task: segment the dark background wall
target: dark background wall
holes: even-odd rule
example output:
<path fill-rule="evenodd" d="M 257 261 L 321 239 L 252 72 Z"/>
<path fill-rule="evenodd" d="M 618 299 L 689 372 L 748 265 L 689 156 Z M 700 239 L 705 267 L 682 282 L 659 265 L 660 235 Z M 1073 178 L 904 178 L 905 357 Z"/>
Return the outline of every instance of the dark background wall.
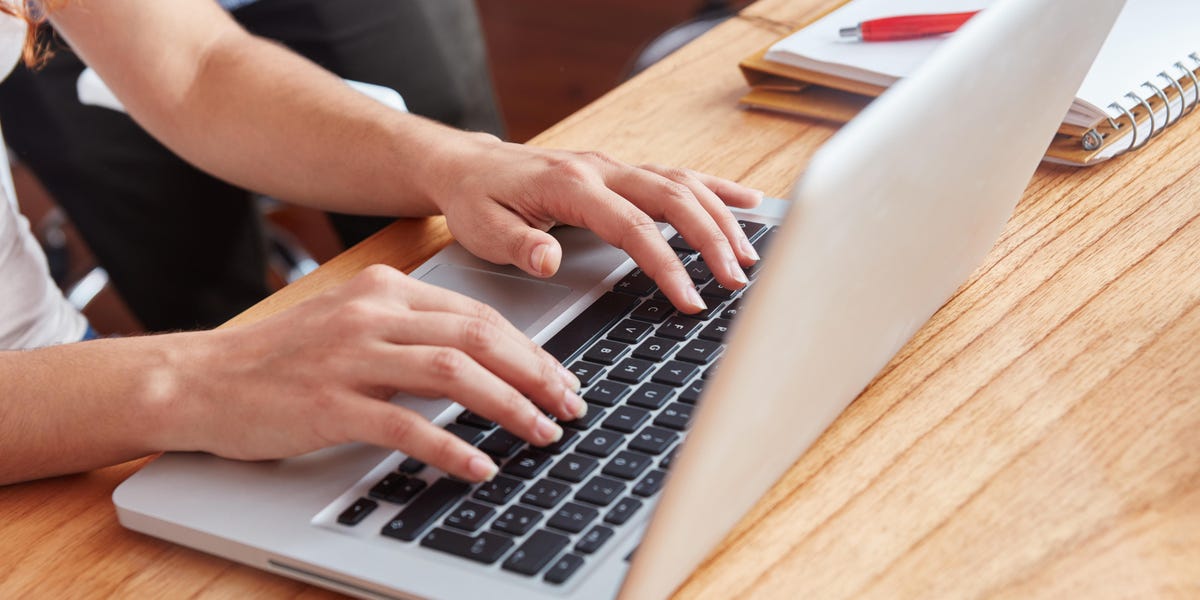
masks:
<path fill-rule="evenodd" d="M 644 45 L 669 28 L 694 16 L 704 5 L 703 0 L 477 0 L 491 60 L 495 83 L 511 140 L 524 141 L 615 87 Z"/>

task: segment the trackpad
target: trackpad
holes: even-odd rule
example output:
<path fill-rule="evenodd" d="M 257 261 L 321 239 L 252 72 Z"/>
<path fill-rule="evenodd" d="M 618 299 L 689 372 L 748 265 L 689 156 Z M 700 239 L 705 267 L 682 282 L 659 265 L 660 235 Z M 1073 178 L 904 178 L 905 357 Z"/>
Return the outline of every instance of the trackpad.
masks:
<path fill-rule="evenodd" d="M 551 309 L 571 293 L 571 287 L 450 264 L 440 264 L 419 278 L 424 282 L 455 291 L 489 305 L 501 312 L 517 329 L 524 331 L 540 319 Z"/>

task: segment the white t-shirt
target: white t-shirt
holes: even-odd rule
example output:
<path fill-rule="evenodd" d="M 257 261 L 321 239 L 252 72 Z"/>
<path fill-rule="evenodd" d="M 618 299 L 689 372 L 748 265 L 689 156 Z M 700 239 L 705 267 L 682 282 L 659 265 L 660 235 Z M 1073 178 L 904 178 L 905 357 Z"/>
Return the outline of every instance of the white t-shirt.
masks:
<path fill-rule="evenodd" d="M 50 277 L 46 260 L 24 217 L 17 210 L 6 157 L 0 153 L 0 350 L 23 349 L 79 341 L 86 331 L 86 320 L 66 300 Z M 0 12 L 0 82 L 4 79 L 19 60 L 26 30 L 25 23 Z"/>

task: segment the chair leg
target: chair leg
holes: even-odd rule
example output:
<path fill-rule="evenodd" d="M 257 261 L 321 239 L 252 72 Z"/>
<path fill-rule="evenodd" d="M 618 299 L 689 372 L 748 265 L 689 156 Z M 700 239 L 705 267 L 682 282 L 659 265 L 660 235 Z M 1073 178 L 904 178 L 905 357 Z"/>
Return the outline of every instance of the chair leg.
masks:
<path fill-rule="evenodd" d="M 62 289 L 67 300 L 78 310 L 83 311 L 101 292 L 110 280 L 104 268 L 94 267 L 74 282 L 70 281 L 71 259 L 66 230 L 69 221 L 64 212 L 58 207 L 54 207 L 46 214 L 38 228 L 37 237 L 47 261 L 52 279 Z"/>
<path fill-rule="evenodd" d="M 269 246 L 268 261 L 271 269 L 281 276 L 287 283 L 291 283 L 316 270 L 319 264 L 296 238 L 288 231 L 268 221 L 265 226 L 265 232 Z"/>
<path fill-rule="evenodd" d="M 696 15 L 690 20 L 675 26 L 658 36 L 647 44 L 636 58 L 626 78 L 631 78 L 685 45 L 727 19 L 733 16 L 747 3 L 728 0 L 706 0 Z"/>
<path fill-rule="evenodd" d="M 68 301 L 79 311 L 84 311 L 109 283 L 109 277 L 106 271 L 100 267 L 94 267 L 80 279 L 69 287 L 65 294 Z"/>

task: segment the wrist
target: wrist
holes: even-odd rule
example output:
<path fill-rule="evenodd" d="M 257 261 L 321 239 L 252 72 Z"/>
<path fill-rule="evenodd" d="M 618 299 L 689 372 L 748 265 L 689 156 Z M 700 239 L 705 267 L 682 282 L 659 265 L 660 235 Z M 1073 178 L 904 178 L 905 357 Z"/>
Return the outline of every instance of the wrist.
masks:
<path fill-rule="evenodd" d="M 197 432 L 202 429 L 194 411 L 206 393 L 204 373 L 210 352 L 207 332 L 194 332 L 163 335 L 140 339 L 153 342 L 141 349 L 139 363 L 132 378 L 133 385 L 132 396 L 141 415 L 140 422 L 144 424 L 141 442 L 151 452 L 200 450 L 203 446 Z"/>
<path fill-rule="evenodd" d="M 486 170 L 485 163 L 488 154 L 499 148 L 504 142 L 492 134 L 481 132 L 468 132 L 446 128 L 441 132 L 432 135 L 420 146 L 425 149 L 421 166 L 416 170 L 419 178 L 415 188 L 436 214 L 446 214 L 448 204 L 469 195 L 470 183 L 481 170 Z"/>

